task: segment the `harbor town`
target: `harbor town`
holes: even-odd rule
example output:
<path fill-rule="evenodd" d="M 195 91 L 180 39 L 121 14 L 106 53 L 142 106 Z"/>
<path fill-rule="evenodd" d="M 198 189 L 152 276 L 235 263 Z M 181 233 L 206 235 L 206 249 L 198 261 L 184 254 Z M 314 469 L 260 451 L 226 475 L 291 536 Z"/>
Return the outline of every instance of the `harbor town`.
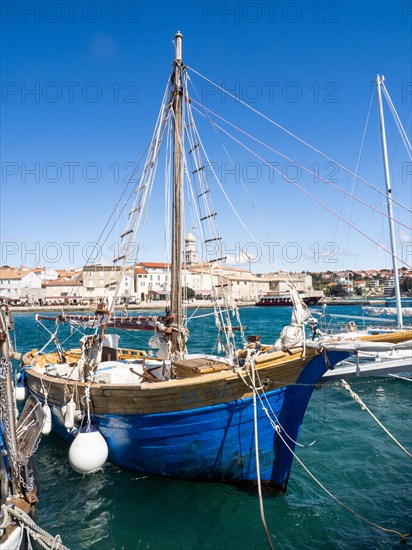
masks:
<path fill-rule="evenodd" d="M 121 270 L 111 265 L 93 264 L 79 268 L 57 269 L 49 267 L 13 267 L 5 265 L 0 267 L 0 302 L 16 306 L 94 306 L 115 286 Z M 249 269 L 221 264 L 217 264 L 211 275 L 208 265 L 198 261 L 194 236 L 189 232 L 185 239 L 185 261 L 183 269 L 183 286 L 185 290 L 185 299 L 190 303 L 209 306 L 218 277 L 230 286 L 233 298 L 239 305 L 254 305 L 261 296 L 278 296 L 287 294 L 289 286 L 282 273 L 254 273 Z M 347 301 L 381 301 L 394 296 L 394 283 L 393 272 L 390 268 L 317 272 L 292 272 L 287 275 L 301 295 L 320 298 L 320 303 Z M 170 263 L 142 261 L 127 268 L 118 297 L 119 302 L 129 306 L 160 307 L 170 296 Z M 403 296 L 412 293 L 412 271 L 400 267 L 399 272 L 399 286 Z"/>
<path fill-rule="evenodd" d="M 412 268 L 412 149 L 408 128 L 412 87 L 404 68 L 411 65 L 412 2 L 359 2 L 155 2 L 63 2 L 11 1 L 1 3 L 3 42 L 11 53 L 2 57 L 2 129 L 0 267 L 0 550 L 135 550 L 364 549 L 411 545 L 411 494 Z"/>

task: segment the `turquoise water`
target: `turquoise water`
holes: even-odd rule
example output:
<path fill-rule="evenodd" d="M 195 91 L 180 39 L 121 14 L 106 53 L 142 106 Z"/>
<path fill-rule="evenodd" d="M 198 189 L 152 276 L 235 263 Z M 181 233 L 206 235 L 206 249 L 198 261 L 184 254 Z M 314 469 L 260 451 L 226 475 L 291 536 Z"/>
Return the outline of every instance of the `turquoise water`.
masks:
<path fill-rule="evenodd" d="M 149 549 L 153 550 L 196 549 L 262 549 L 268 546 L 259 515 L 259 502 L 254 490 L 247 491 L 225 484 L 186 482 L 138 474 L 107 464 L 101 472 L 83 477 L 72 471 L 67 460 L 69 446 L 52 434 L 43 439 L 37 454 L 40 491 L 38 524 L 53 534 L 59 533 L 67 546 L 72 549 L 116 550 Z M 343 389 L 334 384 L 316 391 L 309 404 L 299 441 L 306 446 L 297 449 L 297 454 L 314 475 L 334 494 L 355 511 L 382 526 L 402 532 L 411 532 L 412 494 L 412 474 L 411 461 L 360 408 Z M 397 535 L 384 533 L 356 518 L 338 505 L 320 489 L 295 460 L 287 493 L 281 496 L 266 496 L 264 502 L 266 519 L 275 547 L 285 549 L 304 549 L 395 548 L 400 544 Z M 350 382 L 353 388 L 377 416 L 408 450 L 412 450 L 412 384 L 406 381 L 372 378 Z M 290 317 L 290 308 L 246 308 L 241 310 L 242 321 L 247 327 L 246 334 L 260 334 L 265 342 L 272 342 Z M 34 314 L 15 314 L 18 351 L 26 351 L 45 342 L 48 334 L 34 323 Z M 213 317 L 203 317 L 191 325 L 190 351 L 210 351 L 214 342 Z M 121 336 L 123 345 L 143 345 L 147 340 L 147 334 L 129 335 Z M 335 312 L 359 314 L 358 308 L 340 308 Z M 405 547 L 412 548 L 412 537 Z M 63 339 L 70 336 L 67 330 Z"/>

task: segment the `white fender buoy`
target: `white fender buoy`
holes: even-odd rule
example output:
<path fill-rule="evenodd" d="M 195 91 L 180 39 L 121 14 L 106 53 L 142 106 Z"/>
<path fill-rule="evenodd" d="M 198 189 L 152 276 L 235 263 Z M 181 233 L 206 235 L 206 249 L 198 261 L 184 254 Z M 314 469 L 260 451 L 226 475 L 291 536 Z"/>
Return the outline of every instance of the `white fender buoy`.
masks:
<path fill-rule="evenodd" d="M 75 408 L 76 406 L 72 398 L 67 404 L 65 408 L 66 409 L 64 415 L 64 427 L 69 430 L 71 430 L 74 426 L 74 422 Z"/>
<path fill-rule="evenodd" d="M 45 414 L 45 418 L 41 432 L 43 435 L 47 435 L 51 432 L 52 426 L 52 419 L 51 412 L 50 408 L 46 402 L 42 407 Z"/>
<path fill-rule="evenodd" d="M 27 395 L 27 388 L 22 377 L 21 373 L 16 374 L 14 390 L 15 398 L 18 401 L 23 401 L 26 399 Z"/>
<path fill-rule="evenodd" d="M 74 418 L 75 422 L 80 423 L 82 423 L 81 422 L 83 418 L 83 413 L 80 409 L 76 409 L 74 414 Z"/>
<path fill-rule="evenodd" d="M 104 438 L 97 429 L 90 425 L 82 428 L 72 443 L 69 450 L 69 462 L 72 468 L 80 474 L 91 473 L 101 468 L 107 460 L 108 454 L 108 447 Z"/>
<path fill-rule="evenodd" d="M 27 389 L 24 383 L 25 382 L 19 381 L 15 388 L 15 397 L 17 401 L 25 401 L 25 400 L 27 396 Z"/>

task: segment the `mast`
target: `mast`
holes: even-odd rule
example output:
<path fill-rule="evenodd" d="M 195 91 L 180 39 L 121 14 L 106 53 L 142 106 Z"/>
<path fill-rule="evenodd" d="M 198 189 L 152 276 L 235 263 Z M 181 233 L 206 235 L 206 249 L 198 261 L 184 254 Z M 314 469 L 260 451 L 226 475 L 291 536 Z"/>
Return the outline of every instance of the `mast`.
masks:
<path fill-rule="evenodd" d="M 182 74 L 183 70 L 182 57 L 182 35 L 179 31 L 175 36 L 175 44 L 176 48 L 175 55 L 173 79 L 173 106 L 174 131 L 173 140 L 174 144 L 173 157 L 173 191 L 172 214 L 172 244 L 171 267 L 171 312 L 174 316 L 173 323 L 177 330 L 173 330 L 171 337 L 171 350 L 172 354 L 184 351 L 184 342 L 181 346 L 180 329 L 183 322 L 182 295 L 182 244 L 183 202 L 183 157 L 182 144 L 183 140 L 182 129 L 183 125 L 182 86 Z"/>
<path fill-rule="evenodd" d="M 381 86 L 385 78 L 378 75 L 376 81 L 379 111 L 380 127 L 383 158 L 385 179 L 387 192 L 387 203 L 389 222 L 390 235 L 394 280 L 397 315 L 397 319 L 399 328 L 403 328 L 403 323 L 400 292 L 399 281 L 398 264 L 396 256 L 396 243 L 393 217 L 392 194 L 391 184 L 387 151 L 386 134 L 383 108 L 381 90 Z"/>

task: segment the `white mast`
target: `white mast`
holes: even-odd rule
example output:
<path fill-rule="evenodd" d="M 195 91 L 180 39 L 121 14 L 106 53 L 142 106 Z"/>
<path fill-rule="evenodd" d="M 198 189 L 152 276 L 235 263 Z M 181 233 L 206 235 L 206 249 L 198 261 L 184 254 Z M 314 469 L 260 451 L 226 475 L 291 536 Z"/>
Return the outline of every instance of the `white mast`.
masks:
<path fill-rule="evenodd" d="M 377 91 L 379 111 L 380 126 L 382 147 L 385 179 L 387 192 L 387 205 L 388 211 L 391 246 L 394 281 L 398 325 L 401 329 L 403 327 L 403 323 L 400 292 L 399 282 L 398 265 L 396 255 L 396 243 L 393 217 L 392 194 L 391 184 L 387 151 L 386 135 L 382 100 L 381 87 L 385 77 L 377 75 L 376 83 L 377 87 Z"/>

